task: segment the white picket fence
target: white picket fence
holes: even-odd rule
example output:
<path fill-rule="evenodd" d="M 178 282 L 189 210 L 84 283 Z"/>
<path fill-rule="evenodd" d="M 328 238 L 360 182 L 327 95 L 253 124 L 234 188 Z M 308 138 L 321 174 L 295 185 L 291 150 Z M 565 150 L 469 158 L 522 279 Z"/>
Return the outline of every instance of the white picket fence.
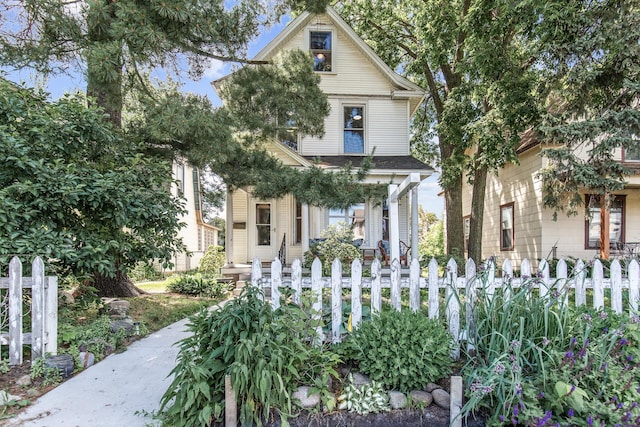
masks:
<path fill-rule="evenodd" d="M 565 259 L 558 261 L 555 278 L 551 278 L 548 263 L 544 259 L 540 264 L 538 271 L 532 274 L 531 263 L 525 259 L 520 266 L 520 277 L 514 277 L 512 263 L 507 258 L 502 265 L 502 277 L 496 277 L 496 264 L 489 262 L 484 264 L 482 278 L 477 274 L 476 263 L 470 259 L 466 262 L 465 276 L 458 276 L 457 265 L 452 258 L 445 268 L 444 277 L 439 277 L 437 262 L 433 258 L 429 264 L 426 277 L 421 277 L 422 270 L 417 259 L 411 262 L 408 276 L 403 276 L 397 258 L 391 264 L 388 275 L 383 275 L 380 262 L 375 259 L 371 265 L 371 277 L 362 277 L 362 263 L 358 259 L 352 263 L 350 277 L 343 277 L 341 263 L 336 259 L 332 264 L 331 277 L 322 277 L 322 265 L 318 258 L 313 262 L 310 277 L 304 277 L 300 259 L 293 260 L 290 275 L 284 275 L 281 263 L 276 259 L 271 265 L 270 276 L 263 275 L 261 261 L 256 258 L 252 264 L 251 285 L 270 289 L 272 307 L 279 308 L 281 301 L 281 287 L 290 287 L 293 291 L 293 303 L 301 304 L 302 288 L 310 288 L 314 296 L 313 309 L 317 314 L 322 312 L 322 288 L 331 288 L 331 309 L 332 313 L 331 340 L 335 344 L 341 341 L 342 305 L 342 289 L 351 289 L 351 316 L 354 329 L 362 320 L 362 289 L 370 289 L 371 314 L 381 311 L 383 288 L 390 288 L 390 305 L 400 311 L 402 304 L 402 288 L 409 288 L 409 308 L 416 312 L 421 306 L 420 289 L 428 288 L 428 312 L 430 318 L 438 318 L 440 314 L 440 289 L 444 290 L 444 307 L 449 331 L 457 343 L 452 356 L 459 358 L 461 340 L 466 340 L 467 332 L 461 327 L 472 328 L 470 314 L 479 288 L 484 288 L 486 295 L 493 295 L 496 289 L 508 281 L 512 289 L 520 287 L 525 281 L 537 288 L 541 297 L 567 287 L 572 288 L 575 296 L 574 301 L 577 306 L 587 304 L 587 289 L 593 289 L 593 307 L 604 308 L 605 289 L 610 289 L 611 308 L 620 314 L 623 310 L 623 289 L 628 289 L 629 313 L 636 313 L 640 296 L 640 266 L 636 260 L 631 260 L 624 278 L 619 260 L 612 261 L 610 268 L 610 278 L 605 278 L 602 264 L 598 259 L 592 264 L 592 277 L 587 277 L 584 261 L 578 260 L 570 277 Z M 464 289 L 467 318 L 464 326 L 460 324 L 460 301 L 455 295 L 458 289 Z M 474 348 L 471 340 L 467 340 L 468 351 Z M 318 327 L 318 336 L 323 339 L 322 330 Z M 538 279 L 534 281 L 528 280 L 534 276 Z M 567 292 L 563 292 L 564 298 L 568 298 Z"/>
<path fill-rule="evenodd" d="M 56 355 L 57 351 L 57 320 L 58 312 L 57 277 L 44 275 L 44 263 L 40 257 L 36 257 L 32 264 L 32 277 L 22 277 L 22 263 L 17 257 L 13 257 L 9 265 L 9 278 L 0 278 L 0 329 L 0 347 L 9 345 L 9 365 L 18 365 L 23 363 L 23 348 L 26 344 L 31 346 L 31 360 L 50 354 Z M 31 305 L 31 332 L 23 332 L 23 323 L 24 319 L 23 304 L 23 289 L 31 289 L 30 301 Z"/>

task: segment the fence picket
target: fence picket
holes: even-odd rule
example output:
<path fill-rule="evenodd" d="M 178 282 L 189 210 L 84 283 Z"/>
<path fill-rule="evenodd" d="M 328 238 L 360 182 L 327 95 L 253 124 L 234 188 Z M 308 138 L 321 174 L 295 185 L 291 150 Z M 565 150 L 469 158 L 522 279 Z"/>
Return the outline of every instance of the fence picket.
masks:
<path fill-rule="evenodd" d="M 640 266 L 637 260 L 635 259 L 630 262 L 628 268 L 629 288 L 629 292 L 630 314 L 632 314 L 638 310 L 638 300 L 640 297 Z"/>
<path fill-rule="evenodd" d="M 454 259 L 450 259 L 447 265 L 446 302 L 446 314 L 449 327 L 449 331 L 454 339 L 454 345 L 451 354 L 453 358 L 457 360 L 460 354 L 460 347 L 459 343 L 460 339 L 460 307 L 458 293 L 456 288 L 458 275 L 457 264 Z"/>
<path fill-rule="evenodd" d="M 296 258 L 293 262 L 291 266 L 291 273 L 292 289 L 293 293 L 292 298 L 293 303 L 300 306 L 302 303 L 301 297 L 302 293 L 302 265 L 300 259 Z"/>
<path fill-rule="evenodd" d="M 410 269 L 410 308 L 413 312 L 417 312 L 420 308 L 420 262 L 416 259 L 411 260 Z"/>
<path fill-rule="evenodd" d="M 503 298 L 506 299 L 510 298 L 511 294 L 511 286 L 506 286 L 507 284 L 510 285 L 514 284 L 512 280 L 513 278 L 513 267 L 510 259 L 504 259 L 502 267 L 502 277 L 503 281 L 502 284 Z"/>
<path fill-rule="evenodd" d="M 280 288 L 282 285 L 282 275 L 281 277 L 282 270 L 282 266 L 281 261 L 277 258 L 275 258 L 271 265 L 271 295 L 272 307 L 277 310 L 280 306 Z"/>
<path fill-rule="evenodd" d="M 520 274 L 523 279 L 532 277 L 532 272 L 531 265 L 529 260 L 525 258 L 522 262 L 521 265 L 520 269 L 521 273 Z M 527 298 L 527 299 L 531 298 L 532 292 L 531 288 L 528 293 L 525 294 Z"/>
<path fill-rule="evenodd" d="M 32 360 L 45 356 L 44 350 L 45 334 L 45 300 L 44 277 L 44 263 L 40 257 L 36 257 L 32 263 L 32 276 L 33 280 L 32 289 L 32 313 L 31 340 Z"/>
<path fill-rule="evenodd" d="M 569 284 L 567 279 L 568 277 L 568 270 L 566 262 L 564 259 L 560 259 L 557 264 L 556 269 L 556 288 L 560 290 L 562 298 L 561 304 L 566 307 L 568 304 L 568 288 Z"/>
<path fill-rule="evenodd" d="M 340 331 L 342 322 L 342 269 L 340 261 L 336 258 L 332 263 L 331 274 L 332 298 L 331 308 L 332 318 L 332 343 L 335 344 L 341 342 L 341 335 Z"/>
<path fill-rule="evenodd" d="M 600 260 L 596 259 L 594 263 L 592 272 L 593 286 L 593 306 L 597 309 L 604 307 L 604 301 L 603 266 Z"/>
<path fill-rule="evenodd" d="M 437 319 L 439 316 L 439 302 L 438 298 L 439 294 L 439 289 L 438 266 L 437 262 L 433 257 L 428 266 L 428 283 L 429 289 L 428 293 L 429 303 L 429 307 L 428 314 L 431 319 Z"/>
<path fill-rule="evenodd" d="M 362 318 L 362 266 L 359 259 L 355 259 L 352 263 L 351 274 L 352 280 L 351 293 L 352 297 L 351 301 L 352 319 L 351 325 L 353 329 L 356 329 Z"/>
<path fill-rule="evenodd" d="M 9 265 L 9 359 L 10 365 L 18 365 L 23 363 L 23 354 L 22 350 L 23 344 L 23 339 L 22 298 L 22 265 L 20 261 L 17 257 L 13 257 Z"/>
<path fill-rule="evenodd" d="M 263 289 L 262 284 L 262 268 L 261 261 L 257 257 L 253 259 L 251 270 L 251 285 L 256 287 L 260 287 L 260 289 Z"/>
<path fill-rule="evenodd" d="M 617 313 L 623 313 L 622 302 L 622 271 L 620 263 L 616 258 L 610 265 L 611 294 L 611 309 Z"/>
<path fill-rule="evenodd" d="M 539 288 L 539 295 L 541 298 L 546 296 L 551 292 L 553 285 L 550 280 L 550 271 L 549 265 L 546 259 L 542 259 L 539 266 L 539 270 L 540 280 L 541 284 Z"/>
<path fill-rule="evenodd" d="M 379 260 L 375 259 L 371 266 L 371 274 L 372 278 L 371 289 L 371 314 L 379 313 L 381 309 L 381 281 L 382 277 L 381 270 L 381 264 Z"/>
<path fill-rule="evenodd" d="M 314 320 L 318 325 L 316 326 L 317 340 L 316 344 L 320 345 L 324 340 L 324 335 L 321 324 L 322 314 L 322 295 L 323 291 L 322 282 L 322 265 L 319 259 L 317 258 L 312 262 L 311 275 L 313 306 L 312 307 Z"/>
<path fill-rule="evenodd" d="M 586 269 L 583 261 L 579 259 L 576 263 L 574 270 L 574 280 L 575 298 L 575 302 L 576 308 L 586 304 L 586 277 L 587 279 Z"/>
<path fill-rule="evenodd" d="M 477 287 L 479 284 L 479 280 L 476 274 L 476 264 L 470 257 L 465 264 L 465 274 L 466 278 L 470 278 L 466 282 L 465 290 L 466 302 L 465 300 L 466 323 L 467 346 L 467 350 L 471 355 L 475 350 L 475 345 L 476 333 L 475 324 L 473 320 L 473 309 L 475 305 L 477 292 Z"/>
<path fill-rule="evenodd" d="M 390 265 L 390 269 L 391 291 L 390 289 L 391 306 L 395 308 L 397 311 L 401 311 L 401 284 L 400 280 L 401 274 L 401 269 L 400 264 L 398 258 L 393 259 Z"/>

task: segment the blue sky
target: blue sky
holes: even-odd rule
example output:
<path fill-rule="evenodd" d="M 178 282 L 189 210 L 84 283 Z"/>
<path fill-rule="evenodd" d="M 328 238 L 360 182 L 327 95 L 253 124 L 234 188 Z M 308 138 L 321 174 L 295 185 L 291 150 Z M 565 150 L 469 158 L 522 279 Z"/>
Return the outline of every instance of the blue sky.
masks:
<path fill-rule="evenodd" d="M 8 78 L 17 82 L 25 82 L 30 86 L 43 85 L 51 95 L 51 99 L 57 99 L 65 93 L 69 92 L 82 91 L 86 90 L 86 82 L 84 76 L 80 74 L 64 75 L 49 77 L 45 82 L 30 70 L 25 70 L 18 72 L 12 72 L 7 75 Z M 182 79 L 184 91 L 207 96 L 215 106 L 220 105 L 221 101 L 215 92 L 211 84 L 212 81 L 230 73 L 233 64 L 212 61 L 200 80 L 192 80 L 185 74 Z M 435 213 L 441 217 L 444 210 L 444 199 L 438 195 L 440 188 L 437 182 L 439 174 L 435 174 L 422 182 L 419 188 L 419 199 L 420 203 L 426 211 Z M 282 21 L 263 33 L 248 46 L 248 56 L 251 57 L 258 53 L 262 48 L 278 34 L 291 18 L 285 16 Z"/>

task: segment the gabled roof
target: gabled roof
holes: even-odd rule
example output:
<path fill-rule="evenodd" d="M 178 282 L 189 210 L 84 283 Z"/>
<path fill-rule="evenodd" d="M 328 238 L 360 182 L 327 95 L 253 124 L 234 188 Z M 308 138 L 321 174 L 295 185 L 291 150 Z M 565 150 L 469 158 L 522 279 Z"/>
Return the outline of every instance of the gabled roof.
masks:
<path fill-rule="evenodd" d="M 379 72 L 399 89 L 391 92 L 391 96 L 396 98 L 413 99 L 411 113 L 413 114 L 421 102 L 425 95 L 425 91 L 419 86 L 398 74 L 389 67 L 371 48 L 339 15 L 332 7 L 327 6 L 325 14 L 333 23 L 338 29 L 348 36 L 367 59 L 377 68 Z M 283 45 L 306 26 L 317 15 L 308 12 L 304 12 L 293 20 L 270 42 L 252 59 L 257 61 L 268 60 L 278 52 L 279 52 Z"/>

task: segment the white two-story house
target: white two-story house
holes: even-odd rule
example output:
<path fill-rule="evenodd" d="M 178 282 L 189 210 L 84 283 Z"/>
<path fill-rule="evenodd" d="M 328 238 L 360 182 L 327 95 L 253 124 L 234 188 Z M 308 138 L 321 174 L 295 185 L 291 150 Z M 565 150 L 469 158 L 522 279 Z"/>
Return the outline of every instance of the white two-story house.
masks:
<path fill-rule="evenodd" d="M 331 110 L 325 122 L 324 137 L 293 137 L 288 141 L 271 141 L 269 151 L 287 165 L 299 168 L 310 167 L 317 158 L 326 170 L 338 169 L 350 162 L 357 168 L 366 154 L 374 153 L 373 166 L 363 184 L 387 184 L 395 192 L 388 201 L 363 201 L 346 209 L 329 209 L 301 204 L 291 196 L 275 200 L 260 200 L 253 197 L 248 189 L 236 190 L 228 194 L 226 211 L 227 215 L 226 249 L 229 263 L 242 264 L 258 258 L 264 261 L 272 260 L 278 256 L 287 264 L 304 255 L 311 239 L 317 238 L 328 225 L 343 221 L 352 227 L 355 237 L 362 242 L 362 248 L 377 248 L 380 240 L 397 239 L 410 243 L 412 231 L 410 218 L 411 204 L 417 206 L 417 190 L 407 191 L 432 173 L 432 168 L 410 156 L 410 119 L 423 100 L 425 93 L 421 88 L 391 70 L 333 9 L 328 8 L 324 14 L 304 13 L 296 18 L 261 51 L 253 60 L 268 60 L 282 50 L 297 49 L 307 50 L 313 58 L 316 71 L 321 77 L 320 87 L 327 94 Z M 416 224 L 412 233 L 417 234 Z"/>

